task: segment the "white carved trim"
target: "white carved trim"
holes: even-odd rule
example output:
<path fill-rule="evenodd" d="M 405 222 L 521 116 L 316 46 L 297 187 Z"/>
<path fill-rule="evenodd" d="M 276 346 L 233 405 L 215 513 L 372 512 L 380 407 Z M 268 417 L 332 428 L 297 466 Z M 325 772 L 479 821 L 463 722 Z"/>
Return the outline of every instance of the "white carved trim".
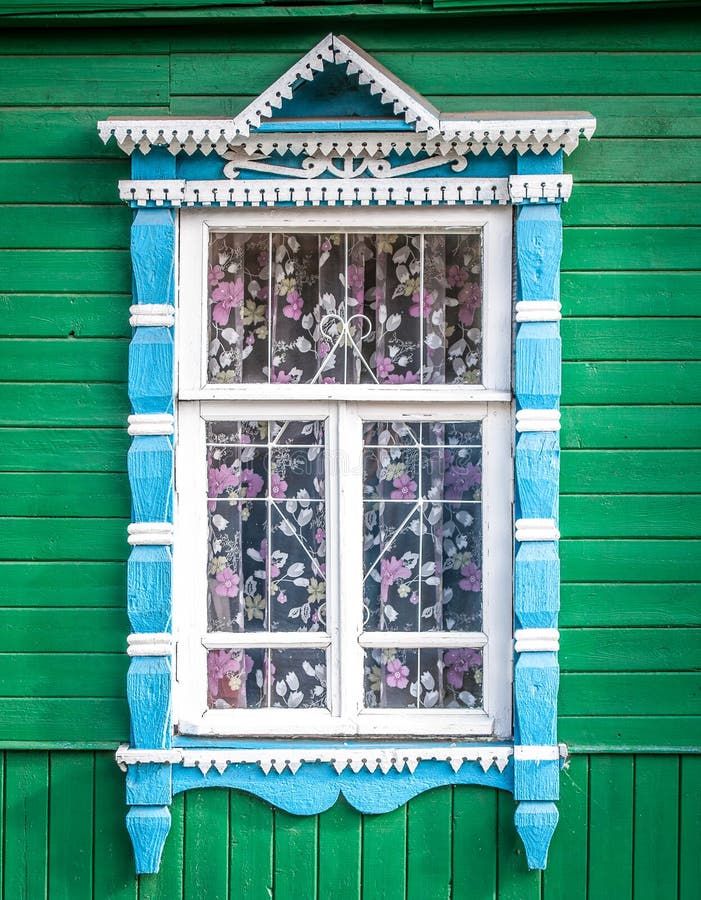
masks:
<path fill-rule="evenodd" d="M 208 748 L 194 749 L 152 750 L 133 749 L 123 744 L 116 753 L 117 762 L 124 771 L 128 765 L 143 763 L 164 763 L 181 764 L 188 768 L 199 768 L 204 776 L 213 767 L 222 775 L 230 765 L 245 764 L 257 764 L 266 775 L 273 771 L 279 774 L 287 770 L 295 774 L 304 763 L 330 763 L 339 775 L 349 767 L 355 774 L 364 769 L 372 773 L 379 769 L 384 775 L 391 770 L 414 772 L 421 761 L 427 760 L 446 761 L 456 774 L 465 762 L 477 762 L 486 773 L 494 764 L 501 773 L 506 767 L 513 753 L 512 746 L 477 745 L 452 747 L 418 746 L 393 748 L 357 747 L 297 748 L 292 747 L 231 749 L 216 750 Z"/>
<path fill-rule="evenodd" d="M 561 302 L 550 300 L 529 300 L 516 302 L 516 322 L 555 322 L 561 320 Z"/>
<path fill-rule="evenodd" d="M 549 118 L 547 113 L 533 113 L 531 118 L 518 114 L 502 113 L 503 118 L 484 119 L 464 118 L 462 130 L 455 132 L 455 122 L 448 118 L 440 119 L 438 132 L 431 136 L 424 132 L 262 132 L 248 136 L 238 130 L 239 119 L 198 119 L 156 118 L 126 119 L 115 117 L 98 123 L 99 135 L 106 144 L 113 136 L 122 150 L 129 154 L 137 147 L 146 154 L 153 146 L 167 147 L 173 156 L 182 151 L 189 155 L 199 150 L 206 156 L 213 152 L 223 157 L 230 150 L 239 149 L 246 153 L 263 153 L 284 152 L 342 156 L 351 151 L 356 157 L 366 153 L 385 156 L 395 149 L 398 153 L 444 153 L 450 150 L 462 155 L 486 152 L 491 155 L 501 150 L 507 153 L 515 150 L 520 156 L 527 152 L 553 154 L 562 149 L 568 155 L 576 148 L 581 138 L 592 138 L 596 123 L 594 118 L 573 113 L 564 114 L 564 118 Z M 530 186 L 527 191 L 539 190 L 544 176 L 521 176 Z M 548 176 L 561 182 L 565 192 L 570 175 Z"/>
<path fill-rule="evenodd" d="M 132 436 L 147 435 L 169 435 L 174 433 L 174 415 L 165 413 L 163 414 L 133 414 L 128 416 L 128 434 Z"/>
<path fill-rule="evenodd" d="M 560 430 L 561 426 L 561 415 L 559 410 L 555 409 L 521 409 L 516 414 L 516 432 L 555 432 Z"/>
<path fill-rule="evenodd" d="M 115 759 L 122 772 L 126 772 L 129 765 L 140 763 L 177 764 L 182 761 L 182 751 L 178 749 L 133 749 L 127 744 L 121 744 L 115 753 Z"/>
<path fill-rule="evenodd" d="M 135 656 L 147 656 L 151 657 L 166 656 L 172 655 L 173 651 L 173 636 L 169 633 L 133 633 L 127 636 L 127 653 L 130 657 Z"/>
<path fill-rule="evenodd" d="M 361 85 L 367 85 L 372 95 L 378 95 L 383 104 L 391 103 L 395 114 L 402 116 L 407 123 L 414 124 L 417 132 L 435 133 L 440 131 L 439 110 L 423 97 L 396 77 L 349 39 L 342 35 L 337 37 L 333 36 L 334 62 L 339 65 L 347 64 L 347 75 L 357 74 Z"/>
<path fill-rule="evenodd" d="M 520 519 L 515 522 L 515 539 L 519 542 L 542 541 L 558 541 L 560 537 L 560 533 L 555 524 L 554 519 Z"/>
<path fill-rule="evenodd" d="M 313 154 L 305 157 L 300 168 L 270 162 L 267 155 L 256 153 L 250 156 L 240 149 L 235 149 L 223 155 L 231 161 L 224 166 L 223 175 L 227 178 L 233 179 L 238 177 L 242 169 L 297 179 L 313 179 L 325 174 L 331 174 L 337 178 L 356 179 L 362 176 L 370 176 L 374 178 L 392 178 L 406 176 L 449 163 L 454 172 L 464 171 L 468 165 L 467 158 L 450 149 L 443 155 L 432 156 L 409 163 L 401 163 L 393 166 L 388 159 L 382 157 L 374 158 L 364 149 L 356 155 L 352 152 L 347 152 L 341 156 L 329 156 Z"/>
<path fill-rule="evenodd" d="M 133 327 L 144 326 L 165 326 L 170 327 L 174 325 L 175 319 L 175 307 L 170 304 L 139 304 L 130 306 L 129 310 L 130 314 L 129 324 Z"/>
<path fill-rule="evenodd" d="M 507 178 L 481 179 L 458 178 L 374 179 L 359 178 L 350 180 L 321 179 L 302 182 L 290 179 L 238 181 L 192 181 L 171 182 L 119 181 L 120 198 L 140 206 L 169 204 L 173 206 L 273 206 L 279 203 L 293 203 L 298 206 L 313 205 L 344 206 L 377 204 L 381 205 L 454 205 L 491 204 L 506 205 L 509 201 Z"/>
<path fill-rule="evenodd" d="M 558 760 L 562 757 L 561 747 L 565 745 L 515 745 L 513 749 L 514 753 L 514 759 L 521 761 L 541 761 Z"/>
<path fill-rule="evenodd" d="M 128 543 L 133 546 L 150 545 L 169 545 L 173 543 L 173 527 L 172 523 L 154 522 L 156 523 L 132 523 L 128 525 Z"/>
<path fill-rule="evenodd" d="M 509 181 L 511 199 L 514 204 L 545 201 L 552 202 L 559 200 L 568 200 L 571 194 L 573 181 L 571 175 L 559 174 L 555 175 L 511 175 Z"/>
<path fill-rule="evenodd" d="M 559 631 L 555 628 L 526 628 L 516 630 L 514 633 L 515 644 L 514 648 L 516 653 L 529 652 L 559 652 Z"/>

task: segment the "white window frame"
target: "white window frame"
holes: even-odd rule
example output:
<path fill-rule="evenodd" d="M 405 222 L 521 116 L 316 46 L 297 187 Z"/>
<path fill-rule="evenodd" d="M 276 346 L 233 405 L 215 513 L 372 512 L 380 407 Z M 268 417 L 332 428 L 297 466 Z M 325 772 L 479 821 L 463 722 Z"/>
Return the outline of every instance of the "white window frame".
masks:
<path fill-rule="evenodd" d="M 509 737 L 512 732 L 512 568 L 513 416 L 511 387 L 511 208 L 381 208 L 238 210 L 191 209 L 180 213 L 180 259 L 177 434 L 173 601 L 176 665 L 173 689 L 174 719 L 181 734 L 220 736 L 274 736 Z M 483 384 L 438 386 L 206 384 L 208 229 L 236 231 L 432 232 L 483 229 Z M 327 519 L 328 525 L 327 642 L 317 634 L 296 633 L 226 635 L 207 634 L 205 420 L 310 418 L 327 418 Z M 386 632 L 362 637 L 362 420 L 450 421 L 483 421 L 483 633 Z M 330 709 L 219 710 L 206 708 L 206 648 L 253 646 L 258 639 L 261 646 L 329 646 L 328 695 Z M 484 646 L 483 707 L 479 710 L 363 709 L 363 647 L 380 645 L 385 646 Z M 342 554 L 339 539 L 342 522 L 356 522 L 356 527 L 344 527 Z M 345 459 L 338 465 L 340 446 Z"/>

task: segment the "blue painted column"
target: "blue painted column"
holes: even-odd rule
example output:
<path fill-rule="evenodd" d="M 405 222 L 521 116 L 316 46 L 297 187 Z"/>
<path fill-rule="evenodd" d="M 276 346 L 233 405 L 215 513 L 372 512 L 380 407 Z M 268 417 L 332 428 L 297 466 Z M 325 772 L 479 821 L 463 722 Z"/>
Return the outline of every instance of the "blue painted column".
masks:
<path fill-rule="evenodd" d="M 559 401 L 561 389 L 561 350 L 559 330 L 559 268 L 562 244 L 562 228 L 558 204 L 539 201 L 518 206 L 516 224 L 517 298 L 516 317 L 515 392 L 517 404 L 517 433 L 515 457 L 516 517 L 516 539 L 514 604 L 515 669 L 514 674 L 514 795 L 517 805 L 514 821 L 524 844 L 529 868 L 545 869 L 550 841 L 558 820 L 558 810 L 560 758 L 556 732 L 557 698 L 559 681 L 557 616 L 559 607 L 558 500 L 559 476 Z M 518 161 L 519 174 L 538 176 L 562 172 L 561 153 L 549 158 L 527 154 Z"/>
<path fill-rule="evenodd" d="M 173 484 L 174 378 L 175 220 L 172 210 L 165 208 L 149 208 L 136 211 L 131 229 L 131 252 L 133 275 L 133 302 L 130 321 L 134 329 L 129 351 L 129 395 L 133 413 L 129 418 L 129 433 L 133 437 L 127 460 L 132 496 L 132 519 L 128 539 L 132 547 L 128 563 L 128 611 L 132 632 L 128 639 L 131 661 L 127 677 L 127 694 L 131 718 L 130 749 L 144 751 L 144 755 L 171 747 L 171 566 Z M 127 776 L 127 827 L 133 844 L 138 874 L 158 872 L 162 850 L 170 827 L 169 805 L 172 799 L 172 766 L 167 763 L 145 761 L 129 764 Z M 153 150 L 147 157 L 135 150 L 132 166 L 133 178 L 174 177 L 175 159 L 165 151 Z"/>

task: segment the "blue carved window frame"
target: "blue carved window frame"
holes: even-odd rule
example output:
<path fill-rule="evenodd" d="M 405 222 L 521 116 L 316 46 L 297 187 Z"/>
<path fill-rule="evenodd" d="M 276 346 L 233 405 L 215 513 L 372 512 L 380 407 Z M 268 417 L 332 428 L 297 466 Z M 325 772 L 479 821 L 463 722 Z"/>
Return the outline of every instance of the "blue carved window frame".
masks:
<path fill-rule="evenodd" d="M 126 773 L 129 829 L 139 873 L 157 872 L 170 823 L 169 807 L 175 792 L 210 786 L 244 789 L 291 813 L 314 814 L 331 806 L 341 793 L 360 812 L 378 813 L 395 808 L 422 791 L 442 784 L 484 784 L 514 793 L 516 827 L 524 842 L 529 868 L 545 868 L 550 839 L 556 826 L 559 774 L 565 750 L 557 741 L 559 562 L 558 550 L 559 406 L 561 374 L 559 324 L 559 266 L 562 244 L 560 205 L 569 195 L 572 179 L 563 174 L 563 153 L 574 149 L 580 136 L 593 134 L 594 120 L 587 114 L 491 114 L 491 118 L 445 117 L 346 38 L 328 35 L 234 120 L 109 120 L 99 124 L 104 141 L 114 135 L 132 159 L 131 180 L 120 183 L 120 195 L 132 206 L 131 255 L 133 272 L 132 339 L 129 352 L 130 446 L 127 465 L 132 492 L 131 552 L 128 563 L 129 669 L 126 687 L 131 717 L 130 743 L 120 748 L 116 758 Z M 514 386 L 515 403 L 514 627 L 514 741 L 495 743 L 312 741 L 236 741 L 172 736 L 170 697 L 172 674 L 171 595 L 173 512 L 176 216 L 178 208 L 313 205 L 511 205 L 514 209 L 515 319 Z M 381 176 L 369 169 L 369 178 L 306 177 L 284 172 L 290 158 L 272 148 L 262 157 L 260 147 L 282 133 L 294 144 L 374 141 L 386 166 Z M 332 66 L 341 67 L 354 91 L 367 87 L 392 106 L 393 116 L 356 119 L 352 136 L 344 118 L 315 118 L 307 103 L 293 107 L 298 91 Z M 388 141 L 399 132 L 414 144 L 408 161 Z M 275 121 L 276 111 L 287 99 L 296 116 Z M 385 176 L 393 167 L 409 178 Z M 271 155 L 274 179 L 265 178 Z M 323 79 L 316 96 L 323 109 Z M 313 155 L 298 149 L 296 159 Z"/>

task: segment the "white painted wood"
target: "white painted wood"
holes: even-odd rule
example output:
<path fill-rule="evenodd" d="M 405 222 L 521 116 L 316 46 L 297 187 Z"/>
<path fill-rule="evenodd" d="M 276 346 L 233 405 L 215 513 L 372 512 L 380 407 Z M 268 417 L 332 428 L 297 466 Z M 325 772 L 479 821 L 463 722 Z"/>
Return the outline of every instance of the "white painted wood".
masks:
<path fill-rule="evenodd" d="M 561 415 L 559 410 L 555 409 L 521 409 L 516 414 L 516 432 L 542 432 L 559 431 L 561 427 Z"/>
<path fill-rule="evenodd" d="M 582 138 L 591 139 L 596 127 L 596 119 L 587 113 L 543 113 L 461 114 L 445 115 L 440 118 L 437 132 L 432 136 L 419 130 L 412 132 L 310 132 L 292 133 L 263 132 L 249 136 L 238 130 L 237 119 L 179 118 L 175 117 L 133 118 L 114 117 L 98 122 L 98 133 L 106 144 L 113 136 L 122 150 L 129 154 L 138 146 L 141 152 L 148 153 L 152 146 L 167 147 L 173 155 L 183 151 L 190 155 L 198 150 L 207 155 L 213 152 L 221 156 L 231 149 L 240 149 L 246 153 L 261 152 L 321 153 L 338 156 L 350 151 L 359 156 L 368 149 L 386 156 L 394 149 L 409 150 L 412 154 L 444 152 L 453 149 L 460 153 L 478 154 L 486 150 L 492 156 L 497 150 L 554 154 L 561 149 L 568 155 L 577 147 Z"/>
<path fill-rule="evenodd" d="M 560 537 L 560 533 L 555 524 L 554 519 L 520 519 L 515 522 L 515 538 L 517 542 L 536 541 L 558 541 Z"/>
<path fill-rule="evenodd" d="M 561 756 L 561 745 L 557 744 L 553 745 L 515 745 L 513 748 L 513 755 L 515 760 L 558 760 Z"/>
<path fill-rule="evenodd" d="M 128 543 L 133 546 L 142 545 L 169 545 L 173 543 L 173 524 L 165 522 L 153 522 L 149 523 L 132 523 L 128 525 Z"/>
<path fill-rule="evenodd" d="M 330 646 L 332 639 L 330 635 L 324 632 L 246 632 L 242 633 L 224 632 L 210 632 L 201 638 L 202 645 L 207 649 L 240 648 L 288 648 L 292 646 L 302 648 L 325 648 Z"/>
<path fill-rule="evenodd" d="M 437 632 L 398 632 L 386 631 L 384 632 L 363 632 L 359 638 L 360 645 L 365 648 L 437 648 L 478 648 L 485 647 L 489 641 L 486 634 L 482 632 L 461 632 L 457 631 Z"/>
<path fill-rule="evenodd" d="M 365 400 L 376 390 L 379 399 L 401 398 L 412 401 L 422 396 L 432 401 L 458 399 L 467 403 L 478 399 L 480 387 L 411 385 L 402 390 L 383 386 L 324 385 L 294 386 L 252 384 L 247 386 L 207 385 L 206 269 L 208 232 L 214 230 L 254 232 L 311 231 L 388 232 L 434 233 L 438 231 L 462 231 L 477 228 L 482 230 L 484 246 L 483 292 L 488 301 L 483 306 L 483 390 L 495 391 L 499 395 L 482 399 L 510 400 L 511 394 L 511 270 L 502 261 L 511 258 L 511 211 L 506 208 L 377 208 L 351 208 L 341 210 L 322 208 L 299 210 L 289 208 L 269 209 L 243 209 L 235 212 L 222 209 L 196 209 L 180 215 L 181 248 L 188 248 L 181 255 L 179 302 L 178 357 L 179 361 L 178 398 L 185 399 L 244 396 L 254 392 L 257 398 L 298 397 Z"/>
<path fill-rule="evenodd" d="M 561 305 L 559 301 L 545 300 L 531 300 L 527 301 L 519 301 L 516 305 L 516 322 L 539 322 L 560 321 L 561 317 Z"/>
<path fill-rule="evenodd" d="M 129 310 L 130 314 L 129 323 L 132 327 L 145 326 L 159 326 L 172 327 L 175 322 L 175 307 L 171 304 L 137 304 L 130 306 Z"/>
<path fill-rule="evenodd" d="M 514 647 L 516 653 L 529 652 L 559 652 L 559 633 L 558 629 L 552 628 L 527 628 L 515 630 L 514 635 L 515 644 Z"/>
<path fill-rule="evenodd" d="M 133 414 L 128 416 L 128 435 L 133 436 L 168 435 L 174 433 L 174 416 L 171 414 Z"/>
<path fill-rule="evenodd" d="M 339 774 L 348 768 L 357 773 L 364 769 L 371 772 L 379 768 L 385 774 L 392 769 L 400 772 L 405 768 L 413 772 L 421 761 L 435 760 L 449 762 L 456 773 L 465 762 L 478 762 L 486 773 L 493 764 L 502 772 L 513 754 L 513 747 L 478 744 L 442 746 L 438 745 L 413 745 L 409 747 L 312 747 L 302 748 L 292 745 L 283 745 L 272 749 L 263 747 L 218 749 L 204 748 L 197 749 L 147 750 L 132 749 L 124 743 L 114 754 L 121 771 L 126 771 L 127 766 L 148 763 L 181 764 L 188 768 L 198 767 L 205 775 L 213 767 L 221 774 L 231 765 L 248 764 L 258 765 L 267 775 L 273 769 L 280 773 L 286 770 L 295 774 L 303 764 L 331 763 Z"/>
<path fill-rule="evenodd" d="M 513 175 L 509 177 L 509 191 L 511 202 L 515 204 L 544 202 L 551 203 L 568 200 L 571 195 L 573 181 L 571 175 L 558 174 L 554 175 L 540 175 Z M 561 148 L 552 146 L 551 152 Z M 525 153 L 525 148 L 519 151 Z"/>
<path fill-rule="evenodd" d="M 155 633 L 133 633 L 127 636 L 127 654 L 130 656 L 170 656 L 173 651 L 173 643 L 172 634 L 167 632 Z"/>

